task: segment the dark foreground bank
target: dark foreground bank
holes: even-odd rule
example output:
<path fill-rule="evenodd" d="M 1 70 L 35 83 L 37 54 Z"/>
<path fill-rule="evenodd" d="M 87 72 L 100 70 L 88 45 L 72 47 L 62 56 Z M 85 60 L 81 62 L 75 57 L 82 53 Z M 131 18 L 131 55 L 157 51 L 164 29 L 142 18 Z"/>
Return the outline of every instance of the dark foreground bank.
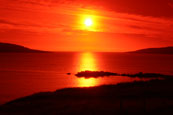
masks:
<path fill-rule="evenodd" d="M 126 114 L 133 115 L 143 115 L 147 114 L 158 115 L 169 115 L 173 114 L 173 91 L 172 93 L 173 87 L 173 79 L 169 78 L 164 80 L 154 80 L 146 82 L 123 83 L 123 84 L 103 86 L 98 87 L 86 88 L 70 88 L 66 89 L 58 90 L 54 92 L 47 92 L 39 93 L 26 97 L 15 100 L 5 104 L 0 107 L 0 115 L 114 115 L 123 115 L 121 114 L 128 115 Z"/>

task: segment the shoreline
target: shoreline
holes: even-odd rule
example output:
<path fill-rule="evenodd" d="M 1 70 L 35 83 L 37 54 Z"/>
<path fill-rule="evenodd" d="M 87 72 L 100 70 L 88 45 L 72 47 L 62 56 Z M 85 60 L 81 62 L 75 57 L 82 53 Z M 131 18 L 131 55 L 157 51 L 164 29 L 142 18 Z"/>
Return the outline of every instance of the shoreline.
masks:
<path fill-rule="evenodd" d="M 84 113 L 90 114 L 92 112 L 98 114 L 112 114 L 116 113 L 118 114 L 127 113 L 132 114 L 147 113 L 157 114 L 162 113 L 168 111 L 173 113 L 173 94 L 172 90 L 173 86 L 173 78 L 169 78 L 164 80 L 153 80 L 144 82 L 144 81 L 139 82 L 127 83 L 122 83 L 115 85 L 108 85 L 100 86 L 85 88 L 67 88 L 55 91 L 56 92 L 42 92 L 14 100 L 0 106 L 0 115 L 11 114 L 18 114 L 20 113 L 28 115 L 33 114 L 40 114 L 44 112 L 47 112 L 51 114 L 60 114 L 64 115 L 72 113 L 76 114 L 80 113 L 85 115 Z M 22 110 L 19 108 L 23 108 Z M 162 112 L 159 111 L 162 110 Z"/>

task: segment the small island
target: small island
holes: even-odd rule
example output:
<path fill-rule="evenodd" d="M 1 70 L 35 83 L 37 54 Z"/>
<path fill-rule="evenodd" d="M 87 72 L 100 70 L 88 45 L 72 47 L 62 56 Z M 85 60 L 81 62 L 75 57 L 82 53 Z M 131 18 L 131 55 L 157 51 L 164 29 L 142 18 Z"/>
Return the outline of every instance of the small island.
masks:
<path fill-rule="evenodd" d="M 156 73 L 145 73 L 141 72 L 133 74 L 119 73 L 110 72 L 100 71 L 93 71 L 85 70 L 87 71 L 82 71 L 75 74 L 75 76 L 80 77 L 90 78 L 95 77 L 93 78 L 102 77 L 117 76 L 125 76 L 133 78 L 135 77 L 142 78 L 166 78 L 173 77 L 173 76 L 169 75 L 167 75 Z"/>
<path fill-rule="evenodd" d="M 85 70 L 87 71 L 82 71 L 77 73 L 76 75 L 75 73 L 75 76 L 80 77 L 90 78 L 91 77 L 98 77 L 111 76 L 117 76 L 120 74 L 111 72 L 99 71 L 93 71 Z"/>

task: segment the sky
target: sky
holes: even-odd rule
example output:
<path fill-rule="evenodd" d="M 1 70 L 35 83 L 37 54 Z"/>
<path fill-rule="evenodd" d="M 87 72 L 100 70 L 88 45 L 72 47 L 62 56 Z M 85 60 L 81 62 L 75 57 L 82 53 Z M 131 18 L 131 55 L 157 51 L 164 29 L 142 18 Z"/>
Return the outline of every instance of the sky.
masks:
<path fill-rule="evenodd" d="M 116 52 L 132 51 L 134 50 L 153 47 L 160 47 L 173 46 L 173 0 L 0 0 L 0 42 L 4 42 L 17 44 L 25 46 L 30 48 L 37 49 L 53 51 L 93 51 Z M 86 26 L 85 24 L 86 19 L 92 19 L 92 26 Z"/>

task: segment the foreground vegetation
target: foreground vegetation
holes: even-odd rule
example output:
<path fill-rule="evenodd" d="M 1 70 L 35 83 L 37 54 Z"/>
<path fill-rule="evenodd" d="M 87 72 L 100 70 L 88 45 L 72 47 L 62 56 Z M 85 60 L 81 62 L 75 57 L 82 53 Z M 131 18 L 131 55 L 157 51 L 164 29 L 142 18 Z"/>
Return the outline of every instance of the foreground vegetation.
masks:
<path fill-rule="evenodd" d="M 129 114 L 130 115 L 138 115 L 138 114 L 142 115 L 146 114 L 159 115 L 168 115 L 173 114 L 173 91 L 172 93 L 173 85 L 173 78 L 168 78 L 163 80 L 153 80 L 145 82 L 123 83 L 115 85 L 109 85 L 96 87 L 86 88 L 70 88 L 54 91 L 56 92 L 45 92 L 39 93 L 29 96 L 15 100 L 5 104 L 0 107 L 0 115 L 72 115 L 70 114 L 79 115 L 114 115 L 112 114 L 120 115 L 124 114 L 125 115 Z"/>

